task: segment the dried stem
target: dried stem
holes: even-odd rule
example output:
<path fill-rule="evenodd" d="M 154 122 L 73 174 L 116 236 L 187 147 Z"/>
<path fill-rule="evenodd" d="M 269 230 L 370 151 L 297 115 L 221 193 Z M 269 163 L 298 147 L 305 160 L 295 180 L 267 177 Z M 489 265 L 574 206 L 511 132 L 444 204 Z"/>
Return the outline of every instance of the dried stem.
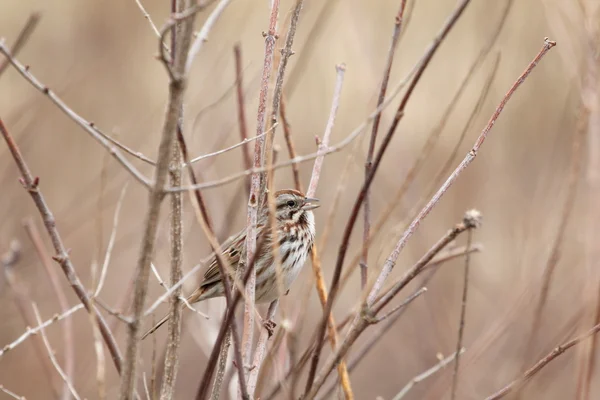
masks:
<path fill-rule="evenodd" d="M 65 373 L 59 365 L 57 360 L 46 336 L 42 323 L 41 317 L 38 309 L 35 303 L 32 304 L 38 325 L 40 325 L 40 332 L 42 339 L 47 351 L 49 357 L 56 370 L 64 382 L 67 386 L 71 394 L 76 400 L 80 400 L 80 397 L 72 385 L 71 380 L 72 378 L 65 374 Z"/>
<path fill-rule="evenodd" d="M 238 122 L 241 139 L 244 143 L 248 141 L 248 131 L 245 113 L 245 109 L 243 87 L 243 79 L 241 46 L 238 42 L 234 47 L 235 68 L 236 76 L 236 86 L 237 102 Z M 249 146 L 245 143 L 242 148 L 242 151 L 245 169 L 249 169 L 252 167 L 252 163 Z M 246 190 L 248 197 L 250 193 L 250 181 L 248 180 L 246 184 Z"/>
<path fill-rule="evenodd" d="M 468 251 L 465 255 L 463 278 L 463 288 L 461 308 L 458 334 L 456 352 L 456 360 L 454 364 L 451 393 L 451 399 L 454 400 L 456 397 L 458 382 L 458 377 L 460 357 L 463 341 L 464 331 L 466 320 L 466 309 L 468 296 L 469 280 L 470 258 L 470 254 Z M 467 248 L 471 248 L 472 238 L 472 229 L 467 234 Z"/>
<path fill-rule="evenodd" d="M 395 52 L 402 29 L 403 17 L 407 0 L 401 0 L 400 6 L 397 15 L 396 14 L 392 39 L 384 71 L 377 104 L 379 106 L 384 102 L 394 57 Z M 370 235 L 371 221 L 370 193 L 368 189 L 365 193 L 364 206 L 364 217 L 363 240 L 362 252 L 360 264 L 361 279 L 360 283 L 363 291 L 367 283 L 368 269 L 368 251 L 369 247 L 367 243 Z M 381 113 L 374 118 L 365 165 L 365 181 L 370 172 L 373 162 L 373 157 L 381 115 Z"/>
<path fill-rule="evenodd" d="M 56 222 L 39 188 L 39 178 L 34 178 L 31 173 L 15 141 L 8 131 L 2 120 L 0 118 L 0 130 L 18 167 L 22 177 L 21 182 L 32 198 L 44 222 L 45 227 L 50 238 L 56 254 L 53 258 L 61 267 L 70 285 L 79 299 L 89 312 L 95 312 L 97 322 L 104 341 L 110 353 L 117 370 L 120 374 L 122 359 L 117 344 L 104 319 L 98 310 L 91 304 L 90 299 L 76 272 L 56 226 Z"/>
<path fill-rule="evenodd" d="M 500 390 L 486 398 L 486 400 L 494 400 L 502 398 L 517 388 L 517 386 L 525 383 L 552 361 L 564 353 L 572 347 L 582 342 L 591 337 L 595 336 L 600 330 L 600 324 L 598 324 L 582 335 L 560 345 L 553 350 L 525 372 L 522 376 L 508 384 Z"/>
<path fill-rule="evenodd" d="M 69 307 L 68 301 L 60 283 L 59 278 L 52 263 L 52 260 L 42 240 L 40 233 L 35 224 L 31 219 L 26 219 L 23 224 L 26 232 L 34 247 L 43 267 L 47 274 L 51 283 L 53 290 L 55 293 L 62 312 L 68 311 Z M 64 324 L 63 335 L 63 340 L 65 363 L 65 371 L 68 376 L 74 376 L 75 366 L 75 344 L 73 332 L 73 324 L 71 319 L 67 319 Z M 67 392 L 66 387 L 63 391 L 63 398 L 65 398 Z"/>
<path fill-rule="evenodd" d="M 334 270 L 330 291 L 330 296 L 324 311 L 324 316 L 318 327 L 317 334 L 317 343 L 306 383 L 305 393 L 313 393 L 311 389 L 320 357 L 321 345 L 329 316 L 333 303 L 338 292 L 340 279 L 344 260 L 347 250 L 351 234 L 354 226 L 366 192 L 370 186 L 381 162 L 383 156 L 395 132 L 399 122 L 404 114 L 405 107 L 422 75 L 439 46 L 452 28 L 470 1 L 468 0 L 462 0 L 457 6 L 441 30 L 427 50 L 419 63 L 416 73 L 399 105 L 392 123 L 380 147 L 370 172 L 361 189 L 354 204 L 343 235 L 342 241 L 339 248 L 338 255 Z"/>
<path fill-rule="evenodd" d="M 251 370 L 250 368 L 248 379 L 248 388 L 250 396 L 254 397 L 260 369 L 266 353 L 266 349 L 268 340 L 272 334 L 272 330 L 265 328 L 262 329 L 256 346 L 254 358 Z M 279 300 L 274 300 L 269 306 L 265 320 L 266 321 L 272 321 L 275 317 L 277 307 Z"/>
<path fill-rule="evenodd" d="M 318 151 L 320 154 L 315 160 L 312 173 L 311 178 L 307 192 L 307 197 L 314 197 L 320 177 L 325 154 L 329 144 L 340 102 L 341 92 L 346 68 L 344 64 L 336 65 L 336 81 L 330 113 L 323 137 L 319 142 L 319 147 Z M 323 309 L 327 307 L 328 295 L 325 281 L 321 267 L 321 262 L 318 252 L 317 244 L 313 244 L 311 252 L 311 258 L 315 280 L 316 289 Z M 354 398 L 346 365 L 343 360 L 338 367 L 338 372 L 342 388 L 346 399 L 349 400 Z M 332 349 L 336 350 L 338 339 L 335 320 L 331 313 L 327 320 L 327 326 L 329 334 L 329 339 Z"/>
<path fill-rule="evenodd" d="M 120 400 L 127 400 L 132 398 L 136 376 L 142 315 L 147 293 L 150 265 L 153 256 L 161 203 L 164 196 L 163 189 L 167 180 L 168 169 L 175 137 L 181 112 L 186 85 L 185 64 L 192 37 L 195 13 L 190 16 L 177 22 L 182 28 L 177 28 L 178 33 L 176 46 L 173 57 L 174 61 L 172 68 L 174 74 L 170 80 L 168 104 L 160 142 L 154 183 L 149 191 L 149 202 L 136 269 L 133 306 L 133 319 L 128 328 L 128 333 L 124 366 L 120 389 Z M 192 0 L 186 0 L 180 9 L 186 10 L 192 6 Z M 159 46 L 162 52 L 162 40 Z"/>
<path fill-rule="evenodd" d="M 442 369 L 456 358 L 458 361 L 458 357 L 466 350 L 464 348 L 460 348 L 458 351 L 449 356 L 442 360 L 434 366 L 426 371 L 416 376 L 408 382 L 398 394 L 394 396 L 393 400 L 401 400 L 416 384 L 420 383 Z"/>
<path fill-rule="evenodd" d="M 69 309 L 67 312 L 60 314 L 56 314 L 51 318 L 40 324 L 34 328 L 27 328 L 25 332 L 18 338 L 12 342 L 0 348 L 0 357 L 12 350 L 22 343 L 31 336 L 35 335 L 40 332 L 40 330 L 49 326 L 59 321 L 64 320 L 71 316 L 75 312 L 84 308 L 84 304 L 79 304 Z"/>
<path fill-rule="evenodd" d="M 292 135 L 289 122 L 288 122 L 286 110 L 286 102 L 285 97 L 282 96 L 280 106 L 280 115 L 283 126 L 284 136 L 290 159 L 295 159 L 297 155 L 294 144 L 292 139 Z M 300 192 L 304 192 L 302 184 L 300 180 L 300 176 L 299 172 L 298 165 L 294 163 L 291 167 L 294 181 L 295 188 Z"/>
<path fill-rule="evenodd" d="M 27 328 L 36 324 L 28 311 L 32 300 L 26 288 L 17 278 L 13 270 L 20 260 L 22 255 L 21 252 L 21 244 L 14 239 L 10 244 L 9 250 L 3 255 L 0 261 L 6 284 L 14 296 L 15 303 Z M 55 386 L 53 380 L 53 367 L 50 361 L 45 355 L 46 353 L 42 339 L 38 336 L 34 342 L 36 356 L 39 357 L 39 361 L 42 369 L 53 395 L 55 399 L 65 398 L 65 394 L 63 391 L 62 398 L 59 390 Z M 70 396 L 69 392 L 67 387 L 67 396 Z"/>
<path fill-rule="evenodd" d="M 17 36 L 17 38 L 14 43 L 9 53 L 16 57 L 20 51 L 28 41 L 36 27 L 39 22 L 41 15 L 37 12 L 33 12 L 28 18 L 25 24 Z M 4 60 L 0 65 L 0 76 L 2 75 L 10 63 L 9 60 Z"/>

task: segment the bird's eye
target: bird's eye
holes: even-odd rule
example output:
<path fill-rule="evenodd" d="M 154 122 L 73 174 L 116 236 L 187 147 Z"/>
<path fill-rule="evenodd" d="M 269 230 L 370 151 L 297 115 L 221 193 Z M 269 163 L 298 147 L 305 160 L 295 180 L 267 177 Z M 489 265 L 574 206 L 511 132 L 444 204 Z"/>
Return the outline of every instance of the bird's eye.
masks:
<path fill-rule="evenodd" d="M 293 200 L 289 200 L 288 199 L 287 204 L 290 207 L 294 207 L 296 204 L 297 203 Z"/>

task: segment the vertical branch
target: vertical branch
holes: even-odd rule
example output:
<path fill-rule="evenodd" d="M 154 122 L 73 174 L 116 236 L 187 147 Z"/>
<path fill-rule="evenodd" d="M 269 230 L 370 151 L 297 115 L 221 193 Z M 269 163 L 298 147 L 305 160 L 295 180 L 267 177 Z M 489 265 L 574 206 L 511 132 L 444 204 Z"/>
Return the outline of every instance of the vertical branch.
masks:
<path fill-rule="evenodd" d="M 181 335 L 181 323 L 182 311 L 180 298 L 181 292 L 181 286 L 173 292 L 169 300 L 169 310 L 170 318 L 168 323 L 167 342 L 164 363 L 164 371 L 160 396 L 161 400 L 168 400 L 173 398 L 179 360 L 179 350 Z M 183 192 L 170 194 L 171 217 L 170 222 L 170 258 L 171 262 L 170 277 L 170 286 L 174 285 L 181 279 L 183 258 L 182 248 L 183 244 L 182 233 L 182 210 Z M 171 186 L 177 187 L 182 185 L 182 158 L 180 146 L 176 144 L 171 146 L 171 150 L 169 170 L 169 182 Z M 171 30 L 171 55 L 177 50 L 177 39 L 183 32 L 184 26 L 176 23 Z M 171 13 L 182 13 L 184 5 L 184 0 L 171 0 Z M 183 115 L 181 107 L 178 117 L 177 132 L 181 134 Z M 172 67 L 174 62 L 174 55 L 171 59 Z"/>
<path fill-rule="evenodd" d="M 0 120 L 0 132 L 4 138 L 22 176 L 21 182 L 32 198 L 43 220 L 47 232 L 50 238 L 56 254 L 53 258 L 61 267 L 70 285 L 73 289 L 81 302 L 86 308 L 88 312 L 94 312 L 103 339 L 110 353 L 116 368 L 120 374 L 122 366 L 122 361 L 120 352 L 116 342 L 107 324 L 103 317 L 91 302 L 86 290 L 80 280 L 73 265 L 56 227 L 56 222 L 39 188 L 39 177 L 34 178 L 20 151 L 12 137 L 1 119 Z"/>
<path fill-rule="evenodd" d="M 466 316 L 466 310 L 469 282 L 470 260 L 471 252 L 466 252 L 465 257 L 463 280 L 463 288 L 461 309 L 456 352 L 456 359 L 454 364 L 452 385 L 451 394 L 451 399 L 454 400 L 456 397 L 457 386 L 458 380 L 459 364 L 463 340 L 464 331 Z M 467 249 L 471 248 L 472 238 L 472 229 L 469 229 L 467 233 Z"/>
<path fill-rule="evenodd" d="M 21 258 L 21 246 L 19 242 L 15 240 L 10 243 L 10 248 L 2 257 L 0 261 L 7 286 L 13 294 L 16 305 L 27 328 L 36 325 L 35 322 L 30 316 L 28 312 L 28 307 L 31 302 L 31 298 L 28 293 L 26 288 L 20 283 L 15 275 L 13 270 Z M 53 381 L 53 366 L 45 355 L 45 348 L 42 340 L 39 336 L 35 338 L 33 345 L 35 346 L 37 355 L 43 371 L 54 398 L 60 399 L 61 396 Z M 70 391 L 66 393 L 70 396 Z M 70 318 L 65 319 L 70 321 Z"/>
<path fill-rule="evenodd" d="M 390 76 L 394 56 L 395 52 L 402 28 L 403 16 L 407 0 L 401 0 L 400 7 L 396 16 L 391 43 L 380 89 L 378 98 L 377 107 L 380 107 L 384 102 Z M 362 253 L 360 262 L 361 290 L 364 290 L 367 282 L 368 268 L 368 251 L 369 247 L 367 243 L 370 235 L 371 216 L 370 193 L 368 189 L 365 194 L 364 205 L 364 220 Z M 374 117 L 370 140 L 365 165 L 365 179 L 367 178 L 372 167 L 377 134 L 381 117 L 381 112 Z"/>
<path fill-rule="evenodd" d="M 241 47 L 238 42 L 234 47 L 235 68 L 236 76 L 237 112 L 238 110 L 238 122 L 241 140 L 244 142 L 248 139 L 248 132 L 245 113 L 243 86 L 243 77 L 242 62 Z M 244 168 L 247 170 L 252 167 L 252 162 L 250 154 L 250 150 L 248 144 L 244 144 L 242 147 L 242 151 L 244 162 Z M 250 194 L 250 182 L 248 179 L 245 184 L 247 196 Z"/>
<path fill-rule="evenodd" d="M 185 67 L 186 60 L 192 37 L 195 12 L 175 23 L 181 25 L 177 39 L 177 45 L 173 52 L 174 61 L 172 67 L 166 66 L 170 76 L 168 104 L 159 147 L 154 182 L 149 192 L 149 201 L 147 213 L 145 218 L 143 234 L 136 268 L 133 307 L 133 319 L 128 328 L 128 334 L 126 348 L 126 354 L 120 388 L 120 400 L 128 400 L 132 398 L 136 374 L 142 314 L 146 298 L 150 266 L 155 248 L 155 242 L 161 203 L 164 196 L 164 187 L 167 181 L 167 174 L 175 136 L 181 111 L 186 86 Z M 185 0 L 182 9 L 189 9 L 192 5 L 192 0 Z M 163 52 L 162 39 L 159 44 L 159 51 Z"/>
<path fill-rule="evenodd" d="M 32 243 L 40 260 L 42 265 L 48 276 L 61 308 L 61 312 L 65 312 L 70 308 L 65 294 L 62 288 L 57 275 L 52 265 L 52 261 L 41 238 L 40 233 L 34 223 L 31 219 L 26 219 L 23 224 L 24 228 Z M 65 371 L 68 376 L 73 376 L 75 364 L 75 343 L 73 333 L 73 326 L 72 319 L 65 319 L 64 327 L 63 340 L 65 363 Z M 68 389 L 65 384 L 63 391 L 63 398 L 69 394 Z"/>
<path fill-rule="evenodd" d="M 269 28 L 265 36 L 265 53 L 257 117 L 257 136 L 265 132 L 266 103 L 268 95 L 269 82 L 272 66 L 276 35 L 275 31 L 277 22 L 279 7 L 279 0 L 273 0 L 272 5 Z M 257 220 L 258 208 L 262 202 L 262 189 L 265 183 L 265 173 L 253 173 L 251 177 L 251 186 L 248 204 L 246 236 L 245 246 L 247 267 L 250 268 L 250 260 L 254 259 L 256 250 Z M 244 318 L 244 324 L 242 340 L 242 351 L 245 364 L 250 364 L 252 352 L 252 342 L 254 326 L 254 315 L 256 272 L 252 267 L 245 291 Z M 253 165 L 255 169 L 263 166 L 264 162 L 265 141 L 264 137 L 256 138 Z M 243 274 L 244 268 L 239 268 Z M 237 368 L 245 368 L 244 365 Z"/>
<path fill-rule="evenodd" d="M 333 129 L 339 106 L 343 81 L 345 72 L 345 64 L 336 65 L 336 81 L 330 113 L 323 138 L 320 142 L 318 152 L 320 153 L 314 162 L 311 178 L 307 192 L 307 197 L 314 197 L 320 177 L 322 167 L 324 160 L 325 153 L 329 146 L 330 138 Z M 318 252 L 317 244 L 313 244 L 311 252 L 311 260 L 315 277 L 315 284 L 319 299 L 324 310 L 327 304 L 328 296 L 326 285 L 321 267 L 321 262 Z M 354 398 L 345 361 L 342 361 L 338 366 L 338 372 L 342 388 L 346 399 L 349 400 Z M 338 338 L 335 319 L 330 313 L 327 320 L 327 325 L 331 347 L 334 351 L 337 346 Z"/>

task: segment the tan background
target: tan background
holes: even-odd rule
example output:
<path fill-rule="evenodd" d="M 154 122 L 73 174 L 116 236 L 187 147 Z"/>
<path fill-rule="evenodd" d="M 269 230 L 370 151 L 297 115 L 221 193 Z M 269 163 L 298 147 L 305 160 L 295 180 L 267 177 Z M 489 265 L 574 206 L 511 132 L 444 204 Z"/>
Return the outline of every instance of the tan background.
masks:
<path fill-rule="evenodd" d="M 569 27 L 582 24 L 553 2 L 516 1 L 491 55 L 474 77 L 423 170 L 384 228 L 384 234 L 371 249 L 370 266 L 378 270 L 404 227 L 409 210 L 419 203 L 452 149 L 492 67 L 495 52 L 501 52 L 500 66 L 488 97 L 460 149 L 460 158 L 469 148 L 502 96 L 541 47 L 545 35 L 559 42 L 507 106 L 472 167 L 460 179 L 422 225 L 401 256 L 393 275 L 398 276 L 470 208 L 477 208 L 484 214 L 484 225 L 473 237 L 486 249 L 474 256 L 464 345 L 467 347 L 460 374 L 459 399 L 482 399 L 518 375 L 539 283 L 557 227 L 566 192 L 566 180 L 580 94 L 575 74 L 582 53 L 578 31 Z M 110 134 L 154 159 L 166 100 L 167 75 L 155 57 L 158 41 L 133 0 L 61 1 L 5 0 L 0 5 L 0 35 L 11 43 L 31 11 L 41 11 L 43 19 L 19 58 L 43 82 L 53 89 L 75 110 Z M 103 298 L 117 308 L 128 287 L 139 246 L 139 237 L 147 200 L 144 191 L 105 151 L 11 68 L 0 78 L 0 115 L 17 140 L 54 213 L 77 270 L 87 287 L 91 286 L 90 265 L 102 261 L 112 226 L 113 213 L 122 186 L 129 182 Z M 332 140 L 341 141 L 373 110 L 399 1 L 338 1 L 314 43 L 305 41 L 322 8 L 321 1 L 306 0 L 288 76 L 299 80 L 287 106 L 299 154 L 315 151 L 314 135 L 322 135 L 330 108 L 336 64 L 344 61 L 347 67 L 339 114 Z M 268 27 L 268 1 L 234 1 L 214 29 L 192 70 L 186 99 L 186 134 L 193 155 L 199 155 L 239 141 L 235 96 L 231 93 L 214 107 L 205 108 L 218 100 L 234 83 L 233 43 L 241 42 L 250 132 L 254 131 L 260 73 L 265 48 L 261 32 Z M 443 267 L 427 291 L 350 375 L 357 399 L 390 398 L 412 377 L 436 363 L 436 353 L 447 355 L 455 350 L 462 285 L 462 261 L 458 260 Z M 372 190 L 374 215 L 380 214 L 401 184 L 406 173 L 499 18 L 505 1 L 475 0 L 437 53 L 407 108 Z M 580 201 L 570 225 L 543 322 L 539 344 L 528 364 L 583 327 L 578 327 L 577 313 L 594 305 L 582 303 L 580 294 L 587 279 L 584 254 L 585 209 Z M 17 181 L 18 173 L 3 143 L 0 146 L 0 251 L 6 251 L 12 238 L 23 243 L 23 260 L 18 264 L 17 275 L 40 307 L 44 319 L 59 311 L 57 300 L 20 222 L 32 215 L 41 228 L 41 221 L 29 198 Z M 399 47 L 390 85 L 395 86 L 418 59 L 456 3 L 454 1 L 419 0 Z M 30 399 L 52 398 L 31 339 L 0 359 L 0 384 Z M 204 321 L 188 312 L 178 384 L 178 398 L 189 399 L 197 388 L 216 321 Z M 528 384 L 527 398 L 550 399 L 574 398 L 578 367 L 576 350 L 557 360 Z M 241 181 L 204 192 L 217 227 L 224 237 L 242 228 L 245 199 L 240 193 Z M 342 230 L 362 180 L 366 139 L 356 151 L 328 247 L 321 252 L 328 282 Z M 86 398 L 97 398 L 91 329 L 86 314 L 80 312 L 74 317 L 77 338 L 75 387 Z M 317 211 L 317 223 L 323 224 L 350 147 L 326 159 L 318 195 L 325 206 Z M 0 285 L 0 346 L 18 338 L 25 326 L 6 284 Z M 186 203 L 185 270 L 208 253 L 208 245 Z M 218 179 L 241 169 L 240 150 L 221 156 L 215 162 L 196 165 L 205 180 Z M 448 399 L 451 367 L 420 385 L 407 398 L 440 398 L 443 393 Z M 165 206 L 155 262 L 167 277 L 168 235 Z M 312 272 L 306 268 L 286 300 L 287 315 L 297 313 L 303 288 Z M 336 315 L 344 315 L 359 297 L 357 273 L 337 304 Z M 304 345 L 322 314 L 315 292 L 310 295 L 309 318 L 303 326 Z M 160 26 L 167 20 L 167 1 L 143 1 L 154 20 Z M 62 331 L 57 324 L 48 329 L 48 336 L 62 361 Z M 109 399 L 115 396 L 118 383 L 112 364 L 107 360 Z M 277 187 L 292 187 L 291 173 L 287 169 L 277 173 Z M 222 301 L 199 307 L 217 318 L 221 315 Z M 349 254 L 353 256 L 360 241 L 361 222 L 357 224 Z M 149 284 L 152 301 L 163 291 L 152 277 Z M 144 370 L 149 372 L 151 344 L 144 344 Z M 301 174 L 306 186 L 311 170 L 311 162 L 301 166 Z M 283 0 L 281 17 L 284 22 L 293 2 Z M 287 159 L 283 137 L 279 130 L 280 159 Z M 223 225 L 230 206 L 236 213 L 230 226 Z M 60 277 L 72 305 L 77 302 L 65 280 Z M 382 132 L 387 128 L 393 112 L 383 114 Z M 304 56 L 303 70 L 291 71 Z M 124 343 L 124 328 L 118 330 L 118 342 Z M 133 161 L 148 175 L 150 170 L 138 161 Z M 596 379 L 591 384 L 597 395 L 600 388 Z M 200 15 L 198 27 L 208 14 Z"/>

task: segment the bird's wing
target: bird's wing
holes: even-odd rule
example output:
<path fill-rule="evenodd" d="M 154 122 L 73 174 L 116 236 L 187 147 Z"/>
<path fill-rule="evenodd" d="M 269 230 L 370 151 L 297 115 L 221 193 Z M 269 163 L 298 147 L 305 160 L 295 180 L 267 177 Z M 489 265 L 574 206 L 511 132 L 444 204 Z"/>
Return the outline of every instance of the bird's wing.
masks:
<path fill-rule="evenodd" d="M 245 239 L 244 230 L 226 240 L 221 247 L 225 249 L 222 253 L 226 261 L 228 261 L 230 267 L 235 271 L 237 268 L 244 244 Z M 208 268 L 204 274 L 201 287 L 209 286 L 221 280 L 219 268 L 216 256 L 213 255 Z"/>

